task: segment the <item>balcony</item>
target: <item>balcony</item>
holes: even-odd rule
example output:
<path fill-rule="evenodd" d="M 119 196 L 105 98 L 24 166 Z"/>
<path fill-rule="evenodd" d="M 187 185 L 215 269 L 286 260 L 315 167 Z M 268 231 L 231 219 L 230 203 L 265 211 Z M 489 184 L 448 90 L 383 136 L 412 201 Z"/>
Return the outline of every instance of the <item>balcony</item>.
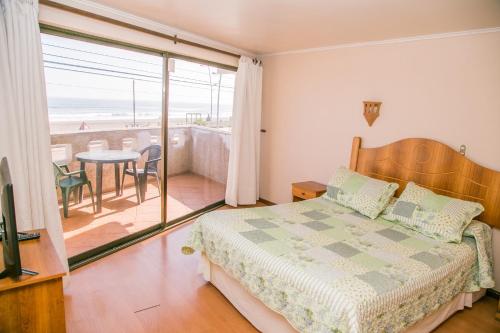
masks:
<path fill-rule="evenodd" d="M 193 125 L 169 127 L 168 133 L 166 193 L 167 197 L 166 214 L 167 222 L 205 207 L 224 198 L 229 152 L 230 132 L 226 130 Z M 84 200 L 80 203 L 76 203 L 71 196 L 68 219 L 63 217 L 61 195 L 58 189 L 58 195 L 68 258 L 157 224 L 161 222 L 161 199 L 156 181 L 153 177 L 149 178 L 143 202 L 138 203 L 133 177 L 125 177 L 124 190 L 120 196 L 116 196 L 115 187 L 115 174 L 113 164 L 104 164 L 102 184 L 102 212 L 94 214 L 89 193 L 84 188 Z M 116 130 L 86 130 L 75 133 L 55 134 L 51 136 L 54 160 L 68 164 L 70 170 L 78 170 L 81 164 L 74 158 L 77 153 L 97 149 L 128 150 L 138 150 L 155 143 L 160 143 L 160 128 L 133 128 Z M 96 177 L 96 165 L 87 163 L 85 169 L 95 191 Z M 137 163 L 139 168 L 144 166 L 144 158 Z M 124 167 L 120 166 L 120 175 Z"/>

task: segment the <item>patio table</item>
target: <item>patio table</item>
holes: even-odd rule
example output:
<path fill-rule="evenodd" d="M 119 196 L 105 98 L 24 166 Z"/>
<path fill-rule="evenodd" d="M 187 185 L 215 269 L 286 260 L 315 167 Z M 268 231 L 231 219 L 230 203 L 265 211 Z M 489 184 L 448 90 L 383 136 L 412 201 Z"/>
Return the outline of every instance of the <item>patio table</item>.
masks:
<path fill-rule="evenodd" d="M 119 163 L 131 162 L 134 173 L 134 179 L 137 197 L 139 204 L 141 201 L 141 195 L 139 189 L 139 181 L 137 176 L 136 167 L 137 162 L 140 158 L 140 154 L 138 152 L 117 150 L 104 150 L 100 151 L 92 151 L 82 152 L 75 155 L 76 159 L 81 163 L 81 170 L 85 170 L 85 163 L 96 163 L 96 210 L 99 214 L 102 210 L 102 173 L 104 164 L 114 164 L 115 174 L 115 184 L 116 196 L 120 196 L 120 170 Z"/>

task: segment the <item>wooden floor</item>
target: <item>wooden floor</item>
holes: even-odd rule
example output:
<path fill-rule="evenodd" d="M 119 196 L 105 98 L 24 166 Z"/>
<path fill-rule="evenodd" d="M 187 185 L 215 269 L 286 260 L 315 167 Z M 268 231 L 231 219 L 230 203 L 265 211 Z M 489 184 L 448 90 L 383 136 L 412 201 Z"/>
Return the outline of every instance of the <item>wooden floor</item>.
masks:
<path fill-rule="evenodd" d="M 65 243 L 68 257 L 70 257 L 155 225 L 159 224 L 161 220 L 161 201 L 156 183 L 153 178 L 148 184 L 145 201 L 138 205 L 134 187 L 125 188 L 123 195 L 117 197 L 114 192 L 103 193 L 103 207 L 101 213 L 94 215 L 90 198 L 85 198 L 82 203 L 69 205 L 69 218 L 64 218 L 62 214 L 62 205 L 60 208 L 63 225 Z M 178 175 L 167 177 L 167 220 L 172 220 L 178 218 L 223 199 L 225 194 L 225 185 L 199 175 L 191 173 L 185 173 Z"/>
<path fill-rule="evenodd" d="M 205 282 L 197 272 L 199 254 L 188 256 L 182 255 L 180 251 L 191 226 L 187 224 L 135 245 L 72 272 L 69 286 L 65 290 L 66 318 L 68 332 L 148 332 L 152 333 L 161 332 L 233 332 L 244 333 L 257 331 L 227 300 L 215 287 Z M 436 331 L 440 333 L 481 332 L 487 333 L 500 332 L 500 322 L 494 319 L 498 300 L 486 296 L 470 309 L 462 310 L 440 326 Z"/>

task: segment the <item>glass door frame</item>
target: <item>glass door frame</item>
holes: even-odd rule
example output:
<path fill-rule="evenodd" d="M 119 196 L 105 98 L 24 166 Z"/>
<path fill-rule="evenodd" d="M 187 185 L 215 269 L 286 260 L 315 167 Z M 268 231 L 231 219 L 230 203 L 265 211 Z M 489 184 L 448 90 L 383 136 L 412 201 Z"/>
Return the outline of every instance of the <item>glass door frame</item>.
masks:
<path fill-rule="evenodd" d="M 98 44 L 161 56 L 163 60 L 162 95 L 162 120 L 161 137 L 162 147 L 161 158 L 162 156 L 161 180 L 160 184 L 161 188 L 160 222 L 150 227 L 118 239 L 68 258 L 68 262 L 71 270 L 75 269 L 160 233 L 168 229 L 189 221 L 202 214 L 220 207 L 225 204 L 224 200 L 217 201 L 203 208 L 167 222 L 167 174 L 168 162 L 166 157 L 168 156 L 168 120 L 169 72 L 168 67 L 169 59 L 179 59 L 229 70 L 236 72 L 238 68 L 237 67 L 166 51 L 137 45 L 125 42 L 83 33 L 42 23 L 39 24 L 41 33 L 49 34 L 67 38 L 70 38 Z"/>

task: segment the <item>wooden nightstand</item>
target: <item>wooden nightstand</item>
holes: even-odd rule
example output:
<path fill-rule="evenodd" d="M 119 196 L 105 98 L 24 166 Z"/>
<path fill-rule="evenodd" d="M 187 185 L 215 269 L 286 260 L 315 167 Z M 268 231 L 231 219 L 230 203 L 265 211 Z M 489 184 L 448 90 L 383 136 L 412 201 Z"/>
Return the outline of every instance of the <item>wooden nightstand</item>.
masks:
<path fill-rule="evenodd" d="M 300 201 L 306 199 L 311 199 L 316 198 L 320 196 L 326 192 L 326 185 L 319 183 L 311 181 L 304 182 L 292 183 L 292 189 L 293 201 Z"/>

